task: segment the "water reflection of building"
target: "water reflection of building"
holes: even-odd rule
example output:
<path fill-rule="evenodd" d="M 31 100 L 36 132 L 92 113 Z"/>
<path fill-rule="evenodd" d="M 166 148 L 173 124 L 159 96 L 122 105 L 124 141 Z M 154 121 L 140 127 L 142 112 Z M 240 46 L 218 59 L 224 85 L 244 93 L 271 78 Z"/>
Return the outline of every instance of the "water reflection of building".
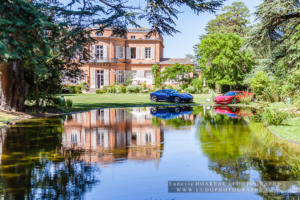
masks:
<path fill-rule="evenodd" d="M 83 150 L 80 159 L 90 162 L 101 162 L 108 163 L 124 159 L 147 160 L 158 160 L 161 156 L 161 151 L 163 139 L 163 133 L 161 127 L 154 127 L 152 124 L 152 118 L 149 109 L 136 108 L 132 109 L 102 109 L 81 113 L 73 114 L 71 119 L 65 121 L 64 125 L 63 146 L 65 150 Z"/>

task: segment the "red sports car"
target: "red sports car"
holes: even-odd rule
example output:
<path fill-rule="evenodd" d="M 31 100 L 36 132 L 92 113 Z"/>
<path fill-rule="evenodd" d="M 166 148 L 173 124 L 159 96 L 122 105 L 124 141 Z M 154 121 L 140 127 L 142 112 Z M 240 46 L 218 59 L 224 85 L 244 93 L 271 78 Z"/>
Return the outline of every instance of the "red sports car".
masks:
<path fill-rule="evenodd" d="M 249 96 L 253 96 L 251 97 L 255 96 L 251 93 L 246 92 L 242 91 L 232 91 L 228 92 L 224 95 L 217 96 L 215 99 L 215 103 L 218 104 L 235 104 L 240 102 L 240 98 L 242 97 Z"/>

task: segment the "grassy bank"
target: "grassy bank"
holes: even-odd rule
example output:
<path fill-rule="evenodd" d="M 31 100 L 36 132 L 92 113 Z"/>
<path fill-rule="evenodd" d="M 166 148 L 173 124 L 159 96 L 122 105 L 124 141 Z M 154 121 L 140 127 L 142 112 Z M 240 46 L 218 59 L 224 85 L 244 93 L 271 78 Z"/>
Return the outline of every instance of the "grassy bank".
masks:
<path fill-rule="evenodd" d="M 137 106 L 154 105 L 163 104 L 161 105 L 171 104 L 168 102 L 152 102 L 149 97 L 149 94 L 112 94 L 106 93 L 108 94 L 70 94 L 64 95 L 66 99 L 71 99 L 73 102 L 73 106 L 71 110 L 71 111 L 90 110 L 88 109 L 99 108 L 111 107 L 132 106 Z M 198 104 L 202 104 L 207 103 L 209 103 L 205 100 L 211 96 L 208 94 L 194 94 L 194 103 Z"/>
<path fill-rule="evenodd" d="M 277 134 L 281 137 L 287 139 L 292 140 L 298 143 L 300 143 L 300 118 L 299 116 L 297 117 L 291 118 L 286 121 L 285 125 L 275 126 L 269 126 L 270 130 L 275 133 Z"/>
<path fill-rule="evenodd" d="M 12 113 L 1 111 L 0 112 L 0 128 L 6 125 L 7 123 L 8 122 L 12 120 L 18 119 L 23 117 L 26 116 L 25 114 L 21 113 Z"/>

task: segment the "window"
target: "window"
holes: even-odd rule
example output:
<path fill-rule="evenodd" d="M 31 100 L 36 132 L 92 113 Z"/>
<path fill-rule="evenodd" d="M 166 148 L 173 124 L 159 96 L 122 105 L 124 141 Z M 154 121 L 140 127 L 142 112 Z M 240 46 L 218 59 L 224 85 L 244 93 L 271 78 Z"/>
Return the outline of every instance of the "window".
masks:
<path fill-rule="evenodd" d="M 145 71 L 145 78 L 148 79 L 152 79 L 152 75 L 151 71 Z"/>
<path fill-rule="evenodd" d="M 123 71 L 119 70 L 116 70 L 115 77 L 115 81 L 116 79 L 117 84 L 123 84 L 124 82 L 124 75 Z"/>
<path fill-rule="evenodd" d="M 131 59 L 136 59 L 136 48 L 134 47 L 135 48 L 130 48 L 130 51 Z"/>
<path fill-rule="evenodd" d="M 136 39 L 136 36 L 133 35 L 129 38 L 133 39 Z"/>
<path fill-rule="evenodd" d="M 135 70 L 131 72 L 132 77 L 133 79 L 137 77 L 137 71 Z"/>
<path fill-rule="evenodd" d="M 98 31 L 96 35 L 99 36 L 103 36 L 102 32 L 99 31 L 99 33 Z"/>
<path fill-rule="evenodd" d="M 104 54 L 103 50 L 103 46 L 96 46 L 96 59 L 103 59 Z"/>
<path fill-rule="evenodd" d="M 146 59 L 150 59 L 151 57 L 151 48 L 150 47 L 146 47 L 145 50 L 145 57 Z"/>
<path fill-rule="evenodd" d="M 150 36 L 146 35 L 148 36 L 145 36 L 146 39 L 150 39 Z"/>
<path fill-rule="evenodd" d="M 123 47 L 120 47 L 119 50 L 119 58 L 123 58 L 124 57 L 123 54 Z"/>
<path fill-rule="evenodd" d="M 238 94 L 235 92 L 229 92 L 224 95 L 225 96 L 236 96 Z"/>
<path fill-rule="evenodd" d="M 78 143 L 77 140 L 78 142 L 77 138 L 77 134 L 76 133 L 72 133 L 71 136 L 71 143 L 73 144 L 77 144 Z"/>

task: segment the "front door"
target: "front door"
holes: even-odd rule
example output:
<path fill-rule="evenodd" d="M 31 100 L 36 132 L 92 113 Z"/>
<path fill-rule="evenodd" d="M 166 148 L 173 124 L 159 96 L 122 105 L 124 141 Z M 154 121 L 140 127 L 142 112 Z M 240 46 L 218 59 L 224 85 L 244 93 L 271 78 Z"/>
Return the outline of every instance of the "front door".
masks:
<path fill-rule="evenodd" d="M 97 83 L 96 81 L 97 85 L 97 88 L 102 88 L 103 85 L 104 87 L 104 70 L 98 70 L 96 71 L 96 75 L 97 79 L 96 77 Z"/>

